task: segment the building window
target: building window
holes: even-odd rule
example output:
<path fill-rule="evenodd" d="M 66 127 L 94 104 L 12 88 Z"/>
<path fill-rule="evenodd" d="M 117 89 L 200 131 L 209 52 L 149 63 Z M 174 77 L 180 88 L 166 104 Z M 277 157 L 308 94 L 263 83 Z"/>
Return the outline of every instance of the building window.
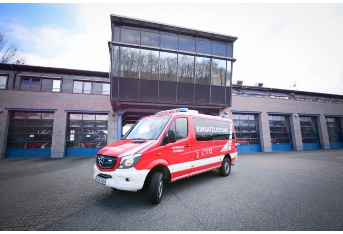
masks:
<path fill-rule="evenodd" d="M 166 34 L 161 33 L 161 48 L 171 49 L 176 50 L 178 50 L 178 36 L 174 35 Z"/>
<path fill-rule="evenodd" d="M 319 137 L 317 129 L 317 126 L 316 117 L 312 117 L 302 116 L 300 118 L 300 123 L 302 138 L 303 143 L 319 143 Z"/>
<path fill-rule="evenodd" d="M 195 52 L 195 39 L 191 37 L 184 37 L 180 36 L 179 39 L 179 50 L 184 51 Z"/>
<path fill-rule="evenodd" d="M 7 144 L 7 149 L 30 149 L 34 148 L 38 149 L 51 148 L 52 135 L 53 131 L 53 113 L 37 112 L 20 112 L 15 111 L 11 115 Z"/>
<path fill-rule="evenodd" d="M 269 123 L 270 129 L 271 143 L 274 144 L 278 144 L 291 143 L 291 134 L 289 118 L 288 116 L 279 116 L 269 115 Z"/>
<path fill-rule="evenodd" d="M 60 92 L 61 90 L 61 80 L 53 80 L 52 89 L 53 92 Z"/>
<path fill-rule="evenodd" d="M 121 77 L 132 78 L 139 78 L 139 59 L 140 61 L 139 49 L 123 47 L 121 47 L 120 50 L 120 75 Z"/>
<path fill-rule="evenodd" d="M 7 76 L 1 75 L 0 76 L 0 89 L 6 89 L 7 87 Z"/>
<path fill-rule="evenodd" d="M 178 63 L 178 82 L 180 82 L 193 83 L 194 71 L 194 56 L 179 54 Z"/>
<path fill-rule="evenodd" d="M 77 113 L 73 114 L 69 114 L 69 119 L 67 137 L 67 148 L 99 148 L 103 147 L 107 145 L 108 123 L 108 114 L 87 114 Z"/>
<path fill-rule="evenodd" d="M 25 90 L 40 91 L 41 89 L 41 79 L 39 78 L 21 78 L 20 85 L 20 90 Z"/>
<path fill-rule="evenodd" d="M 108 83 L 102 83 L 102 94 L 107 95 L 111 94 L 110 93 L 110 84 Z"/>
<path fill-rule="evenodd" d="M 221 86 L 225 86 L 225 82 L 226 66 L 226 60 L 212 59 L 211 73 L 212 79 L 212 85 Z"/>
<path fill-rule="evenodd" d="M 227 48 L 226 44 L 219 43 L 213 42 L 212 43 L 212 54 L 215 55 L 226 57 L 227 51 L 226 53 Z"/>
<path fill-rule="evenodd" d="M 135 44 L 139 45 L 140 43 L 140 31 L 134 29 L 122 27 L 121 30 L 121 42 L 133 44 Z"/>
<path fill-rule="evenodd" d="M 260 144 L 260 138 L 258 120 L 258 116 L 257 114 L 253 115 L 249 114 L 233 114 L 233 120 L 236 132 L 237 143 L 241 145 L 243 145 Z"/>
<path fill-rule="evenodd" d="M 175 82 L 177 78 L 177 54 L 174 53 L 160 52 L 160 80 L 164 81 L 168 81 Z"/>
<path fill-rule="evenodd" d="M 211 54 L 211 42 L 207 40 L 203 40 L 197 39 L 196 44 L 196 52 L 198 53 L 207 54 Z"/>
<path fill-rule="evenodd" d="M 343 138 L 342 133 L 343 131 L 341 123 L 340 118 L 327 117 L 326 120 L 327 127 L 329 138 L 330 143 L 334 143 L 338 142 L 342 143 L 343 142 Z"/>
<path fill-rule="evenodd" d="M 90 94 L 92 91 L 92 82 L 78 81 L 74 81 L 73 92 L 74 93 L 81 93 Z"/>
<path fill-rule="evenodd" d="M 210 74 L 211 60 L 210 58 L 202 57 L 196 57 L 196 61 L 195 78 L 195 83 L 198 84 L 210 85 L 211 80 L 210 79 Z"/>
<path fill-rule="evenodd" d="M 227 57 L 231 57 L 232 59 L 233 55 L 233 44 L 231 43 L 227 45 Z"/>
<path fill-rule="evenodd" d="M 226 86 L 229 87 L 231 86 L 231 77 L 232 71 L 231 73 L 232 69 L 232 63 L 231 61 L 227 61 L 227 68 L 226 73 L 227 71 L 226 76 Z"/>
<path fill-rule="evenodd" d="M 159 79 L 159 52 L 157 51 L 147 50 L 143 50 L 143 48 L 140 52 L 140 78 L 144 79 L 157 80 Z"/>
<path fill-rule="evenodd" d="M 155 47 L 159 47 L 160 45 L 160 34 L 157 32 L 143 31 L 142 29 L 141 36 L 141 44 L 143 45 Z"/>

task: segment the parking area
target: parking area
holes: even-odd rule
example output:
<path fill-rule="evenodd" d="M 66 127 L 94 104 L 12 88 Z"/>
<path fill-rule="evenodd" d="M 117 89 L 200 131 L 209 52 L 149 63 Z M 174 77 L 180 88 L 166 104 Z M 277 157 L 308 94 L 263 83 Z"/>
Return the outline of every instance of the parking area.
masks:
<path fill-rule="evenodd" d="M 0 159 L 0 230 L 117 230 L 161 230 L 170 231 L 191 230 L 195 231 L 240 230 L 343 230 L 343 150 L 336 150 L 295 151 L 264 153 L 241 154 L 229 177 L 220 177 L 217 171 L 213 171 L 179 181 L 166 186 L 162 202 L 158 205 L 150 204 L 148 194 L 143 191 L 133 192 L 113 190 L 95 182 L 92 177 L 95 158 L 33 159 Z"/>

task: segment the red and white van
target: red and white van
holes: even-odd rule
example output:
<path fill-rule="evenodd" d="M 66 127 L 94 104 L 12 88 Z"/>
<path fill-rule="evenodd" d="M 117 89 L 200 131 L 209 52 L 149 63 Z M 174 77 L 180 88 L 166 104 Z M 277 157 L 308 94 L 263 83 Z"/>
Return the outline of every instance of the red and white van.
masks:
<path fill-rule="evenodd" d="M 191 176 L 212 170 L 218 169 L 221 176 L 228 176 L 231 170 L 231 166 L 237 161 L 236 140 L 235 133 L 232 120 L 225 118 L 200 114 L 196 111 L 190 110 L 186 108 L 181 108 L 159 112 L 154 115 L 141 118 L 120 140 L 109 145 L 100 150 L 97 154 L 93 177 L 97 182 L 119 190 L 137 191 L 144 187 L 149 188 L 149 195 L 151 203 L 158 204 L 162 200 L 163 186 L 164 182 L 173 182 Z"/>

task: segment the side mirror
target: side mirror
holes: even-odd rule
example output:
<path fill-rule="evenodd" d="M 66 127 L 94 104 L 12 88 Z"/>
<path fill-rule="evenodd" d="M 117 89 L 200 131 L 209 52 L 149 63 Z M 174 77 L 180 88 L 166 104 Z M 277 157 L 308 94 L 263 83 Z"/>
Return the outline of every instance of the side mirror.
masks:
<path fill-rule="evenodd" d="M 168 130 L 168 132 L 166 138 L 166 143 L 172 143 L 176 142 L 176 138 L 175 131 L 173 130 Z"/>

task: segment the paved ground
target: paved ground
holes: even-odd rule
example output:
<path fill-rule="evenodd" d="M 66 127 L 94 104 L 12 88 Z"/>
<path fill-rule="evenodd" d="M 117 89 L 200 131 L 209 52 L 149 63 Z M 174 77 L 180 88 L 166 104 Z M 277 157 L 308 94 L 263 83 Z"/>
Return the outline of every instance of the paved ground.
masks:
<path fill-rule="evenodd" d="M 158 205 L 149 204 L 148 194 L 143 191 L 136 192 L 114 191 L 93 181 L 92 177 L 94 158 L 36 159 L 0 159 L 0 230 L 168 230 L 337 230 L 343 231 L 343 150 L 320 150 L 311 151 L 241 154 L 229 177 L 221 178 L 216 170 L 170 184 L 166 188 L 162 202 Z"/>

